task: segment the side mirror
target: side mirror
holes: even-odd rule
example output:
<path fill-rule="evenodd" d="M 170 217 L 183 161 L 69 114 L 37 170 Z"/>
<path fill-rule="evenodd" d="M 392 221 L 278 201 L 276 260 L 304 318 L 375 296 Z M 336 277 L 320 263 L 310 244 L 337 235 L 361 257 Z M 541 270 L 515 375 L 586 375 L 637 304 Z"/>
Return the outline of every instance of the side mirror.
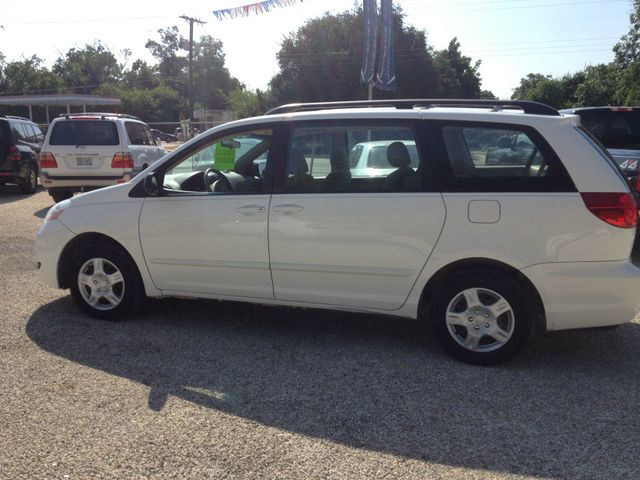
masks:
<path fill-rule="evenodd" d="M 159 196 L 160 192 L 160 187 L 155 172 L 149 172 L 146 176 L 143 182 L 144 190 L 147 196 Z"/>

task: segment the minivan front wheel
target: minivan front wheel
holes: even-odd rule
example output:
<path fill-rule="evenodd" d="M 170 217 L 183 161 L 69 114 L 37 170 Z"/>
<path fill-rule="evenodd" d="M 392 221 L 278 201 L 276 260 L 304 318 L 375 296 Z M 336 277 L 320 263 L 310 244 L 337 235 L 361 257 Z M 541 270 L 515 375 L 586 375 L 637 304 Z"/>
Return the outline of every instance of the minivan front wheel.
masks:
<path fill-rule="evenodd" d="M 78 305 L 86 312 L 92 316 L 108 320 L 119 320 L 140 306 L 144 298 L 143 287 L 136 266 L 128 256 L 118 248 L 108 244 L 98 244 L 82 251 L 73 260 L 69 278 L 72 296 Z"/>
<path fill-rule="evenodd" d="M 518 284 L 516 279 L 500 272 L 487 270 L 486 272 L 476 271 L 456 274 L 447 278 L 435 292 L 429 310 L 429 321 L 432 333 L 438 342 L 449 354 L 462 361 L 473 364 L 488 365 L 498 364 L 507 360 L 520 351 L 527 343 L 532 333 L 534 315 L 524 289 Z"/>

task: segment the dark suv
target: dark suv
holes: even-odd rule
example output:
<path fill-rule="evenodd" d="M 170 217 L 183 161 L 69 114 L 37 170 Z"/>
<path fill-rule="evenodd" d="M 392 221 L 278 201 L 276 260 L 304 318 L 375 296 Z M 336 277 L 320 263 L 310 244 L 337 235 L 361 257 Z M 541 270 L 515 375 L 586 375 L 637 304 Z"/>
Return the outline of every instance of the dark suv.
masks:
<path fill-rule="evenodd" d="M 17 184 L 23 193 L 30 194 L 36 192 L 38 175 L 38 158 L 44 137 L 39 127 L 28 119 L 23 117 L 9 116 L 0 117 L 0 184 L 12 183 Z"/>
<path fill-rule="evenodd" d="M 603 144 L 618 164 L 638 192 L 640 185 L 639 179 L 640 167 L 640 107 L 584 107 L 564 110 L 559 112 L 580 115 L 581 124 Z"/>

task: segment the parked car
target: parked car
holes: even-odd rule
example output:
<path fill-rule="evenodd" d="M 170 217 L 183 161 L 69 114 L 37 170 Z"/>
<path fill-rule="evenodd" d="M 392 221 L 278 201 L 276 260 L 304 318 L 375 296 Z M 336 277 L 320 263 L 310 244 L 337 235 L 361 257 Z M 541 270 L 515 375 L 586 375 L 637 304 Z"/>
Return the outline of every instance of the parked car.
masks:
<path fill-rule="evenodd" d="M 280 106 L 263 116 L 223 124 L 182 145 L 129 183 L 82 195 L 52 207 L 37 235 L 36 250 L 41 280 L 52 287 L 70 289 L 75 302 L 90 315 L 115 321 L 143 306 L 144 297 L 195 297 L 384 314 L 414 319 L 427 326 L 443 348 L 457 359 L 476 364 L 493 364 L 507 360 L 523 348 L 534 331 L 616 326 L 634 319 L 640 304 L 640 242 L 635 242 L 638 213 L 636 202 L 619 170 L 572 116 L 561 117 L 555 109 L 534 102 L 490 100 L 388 100 Z M 387 162 L 395 168 L 387 175 L 352 176 L 349 155 L 355 145 L 370 137 L 387 142 Z M 487 165 L 482 161 L 505 131 L 527 137 L 538 153 L 524 165 Z M 195 160 L 218 144 L 232 149 L 253 143 L 226 172 Z M 419 166 L 413 170 L 408 141 L 415 143 Z M 329 171 L 309 168 L 316 160 L 328 158 Z M 256 168 L 266 154 L 265 169 Z"/>
<path fill-rule="evenodd" d="M 158 129 L 151 129 L 150 131 L 158 143 L 161 141 L 163 141 L 171 143 L 171 142 L 175 142 L 179 139 L 177 137 L 171 134 L 165 133 Z"/>
<path fill-rule="evenodd" d="M 157 143 L 148 126 L 137 118 L 129 115 L 108 113 L 81 113 L 83 114 L 62 115 L 53 120 L 47 133 L 40 158 L 40 175 L 42 185 L 47 188 L 54 201 L 58 202 L 71 197 L 74 192 L 87 191 L 106 186 L 128 182 L 132 177 L 158 160 L 166 153 L 162 146 Z"/>
<path fill-rule="evenodd" d="M 639 173 L 640 169 L 640 107 L 583 107 L 563 110 L 559 111 L 564 114 L 571 114 L 580 116 L 581 123 L 609 152 L 628 178 L 636 191 L 640 191 Z"/>
<path fill-rule="evenodd" d="M 43 135 L 38 125 L 26 118 L 15 116 L 0 116 L 0 184 L 16 184 L 22 193 L 29 194 L 36 192 L 39 171 L 38 158 L 43 140 Z"/>
<path fill-rule="evenodd" d="M 353 146 L 350 152 L 349 158 L 352 176 L 386 176 L 398 168 L 391 165 L 388 160 L 387 152 L 388 148 L 393 141 L 389 140 L 383 141 L 374 141 L 360 142 Z M 409 154 L 409 166 L 415 170 L 419 167 L 419 157 L 416 146 L 415 141 L 407 140 L 401 141 L 405 146 Z"/>

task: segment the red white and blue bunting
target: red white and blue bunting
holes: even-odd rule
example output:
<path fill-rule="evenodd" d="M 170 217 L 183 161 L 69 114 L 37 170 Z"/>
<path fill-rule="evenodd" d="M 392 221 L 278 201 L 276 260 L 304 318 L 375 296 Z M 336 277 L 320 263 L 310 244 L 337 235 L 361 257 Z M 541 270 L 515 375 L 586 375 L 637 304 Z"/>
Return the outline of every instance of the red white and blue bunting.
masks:
<path fill-rule="evenodd" d="M 260 2 L 232 8 L 213 11 L 214 16 L 219 20 L 230 19 L 241 17 L 246 17 L 250 15 L 257 15 L 267 13 L 276 8 L 280 8 L 290 6 L 299 2 L 303 3 L 303 0 L 266 0 Z"/>

